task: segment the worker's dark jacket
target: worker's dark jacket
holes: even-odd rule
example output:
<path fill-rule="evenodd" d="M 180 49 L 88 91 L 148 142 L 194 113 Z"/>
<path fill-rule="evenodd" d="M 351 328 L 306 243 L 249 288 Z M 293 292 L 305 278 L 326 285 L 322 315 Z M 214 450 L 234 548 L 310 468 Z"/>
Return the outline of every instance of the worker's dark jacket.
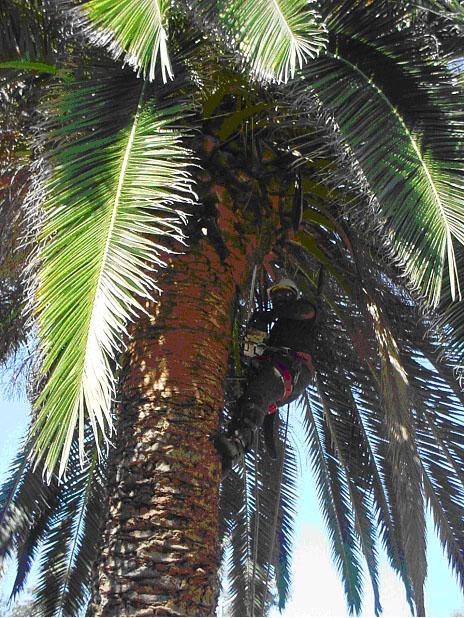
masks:
<path fill-rule="evenodd" d="M 304 299 L 301 299 L 283 304 L 270 310 L 254 312 L 249 326 L 262 330 L 266 330 L 268 324 L 275 322 L 271 329 L 266 345 L 272 348 L 288 348 L 294 352 L 299 352 L 312 353 L 313 347 L 315 316 L 316 308 L 312 303 Z"/>

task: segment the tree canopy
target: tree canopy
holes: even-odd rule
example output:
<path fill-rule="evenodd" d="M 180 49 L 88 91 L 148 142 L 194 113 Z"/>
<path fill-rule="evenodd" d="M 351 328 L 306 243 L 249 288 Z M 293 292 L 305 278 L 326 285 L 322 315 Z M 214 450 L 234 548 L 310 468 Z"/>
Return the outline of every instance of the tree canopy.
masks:
<path fill-rule="evenodd" d="M 430 507 L 440 539 L 461 585 L 464 581 L 462 393 L 459 379 L 463 359 L 464 125 L 462 68 L 464 13 L 459 1 L 325 0 L 185 1 L 143 0 L 37 1 L 26 6 L 19 0 L 8 0 L 0 11 L 0 93 L 2 145 L 0 152 L 0 363 L 12 363 L 26 341 L 33 351 L 27 363 L 33 412 L 31 426 L 0 495 L 0 559 L 17 555 L 18 567 L 13 597 L 23 588 L 33 560 L 42 546 L 40 583 L 36 592 L 37 611 L 46 615 L 76 615 L 88 601 L 105 512 L 102 497 L 106 491 L 125 353 L 144 314 L 163 286 L 163 268 L 176 270 L 176 256 L 189 253 L 203 235 L 222 257 L 232 250 L 223 244 L 219 213 L 206 189 L 206 178 L 220 179 L 232 213 L 244 215 L 233 229 L 231 244 L 251 238 L 253 223 L 260 232 L 246 286 L 238 284 L 232 314 L 227 374 L 222 424 L 232 413 L 243 371 L 239 351 L 251 306 L 266 306 L 266 286 L 283 274 L 292 276 L 319 308 L 314 380 L 302 399 L 304 453 L 311 461 L 336 563 L 343 581 L 350 614 L 361 611 L 362 565 L 365 559 L 379 613 L 377 535 L 401 578 L 413 613 L 424 615 L 423 585 L 426 575 L 425 508 Z M 221 486 L 221 537 L 233 615 L 265 615 L 275 598 L 282 609 L 289 595 L 298 442 L 281 422 L 282 458 L 275 464 L 258 449 Z"/>

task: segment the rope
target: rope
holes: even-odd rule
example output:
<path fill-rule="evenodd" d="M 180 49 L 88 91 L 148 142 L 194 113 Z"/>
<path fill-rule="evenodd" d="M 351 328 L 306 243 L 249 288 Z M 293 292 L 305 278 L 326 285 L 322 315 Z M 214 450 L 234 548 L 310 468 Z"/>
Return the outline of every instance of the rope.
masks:
<path fill-rule="evenodd" d="M 257 274 L 258 266 L 259 265 L 255 264 L 252 275 L 252 280 L 251 278 L 249 297 L 246 306 L 246 324 L 249 320 L 253 311 L 253 303 L 255 291 L 256 279 Z"/>
<path fill-rule="evenodd" d="M 251 585 L 249 579 L 249 571 L 247 567 L 246 572 L 246 597 L 245 601 L 246 603 L 247 615 L 250 616 L 252 611 L 251 608 L 254 604 L 254 599 L 251 599 Z M 249 554 L 250 525 L 249 511 L 248 513 L 248 501 L 249 500 L 245 499 L 245 513 L 247 533 L 247 547 L 246 551 L 247 557 Z M 244 474 L 243 475 L 244 484 L 244 488 L 245 498 L 247 495 L 247 489 L 248 485 L 247 478 L 247 470 L 245 456 L 242 461 Z"/>
<path fill-rule="evenodd" d="M 286 426 L 285 429 L 283 450 L 280 465 L 278 487 L 276 499 L 276 506 L 272 530 L 271 541 L 267 566 L 264 590 L 263 611 L 263 616 L 268 594 L 268 585 L 271 560 L 274 549 L 278 520 L 279 509 L 280 503 L 284 461 L 287 442 L 288 427 L 290 404 L 287 404 Z"/>
<path fill-rule="evenodd" d="M 258 443 L 259 439 L 258 432 L 256 429 L 254 437 L 254 453 L 255 475 L 254 482 L 255 504 L 254 540 L 252 562 L 253 567 L 251 585 L 251 616 L 255 617 L 255 582 L 256 572 L 257 556 L 259 536 L 260 508 L 259 503 L 258 480 Z"/>

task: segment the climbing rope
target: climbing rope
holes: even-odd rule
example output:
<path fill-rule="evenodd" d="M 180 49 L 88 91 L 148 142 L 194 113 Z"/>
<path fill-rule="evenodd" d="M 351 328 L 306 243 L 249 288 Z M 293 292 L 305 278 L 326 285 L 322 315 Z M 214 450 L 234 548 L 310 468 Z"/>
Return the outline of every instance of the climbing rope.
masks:
<path fill-rule="evenodd" d="M 256 574 L 257 556 L 259 537 L 260 510 L 259 503 L 258 478 L 258 450 L 259 438 L 258 431 L 255 431 L 254 440 L 254 484 L 255 506 L 254 538 L 252 562 L 253 567 L 251 585 L 251 616 L 255 617 L 255 582 Z"/>
<path fill-rule="evenodd" d="M 279 470 L 279 474 L 277 487 L 276 504 L 273 523 L 271 530 L 271 542 L 267 564 L 265 584 L 264 587 L 263 612 L 265 608 L 268 594 L 268 586 L 270 571 L 271 559 L 273 554 L 277 529 L 281 494 L 281 488 L 283 476 L 283 469 L 287 443 L 288 427 L 290 404 L 287 404 L 287 409 L 283 447 Z M 259 528 L 260 516 L 257 471 L 258 473 L 257 455 L 257 443 L 258 435 L 256 431 L 255 442 L 255 533 L 255 541 L 253 551 L 253 567 L 251 587 L 251 616 L 255 616 L 254 610 L 255 604 L 255 581 L 257 558 L 257 553 L 259 534 Z"/>
<path fill-rule="evenodd" d="M 246 306 L 246 322 L 247 324 L 253 311 L 253 303 L 255 292 L 256 278 L 258 269 L 258 265 L 256 263 L 253 270 L 252 277 L 250 287 L 249 297 Z"/>

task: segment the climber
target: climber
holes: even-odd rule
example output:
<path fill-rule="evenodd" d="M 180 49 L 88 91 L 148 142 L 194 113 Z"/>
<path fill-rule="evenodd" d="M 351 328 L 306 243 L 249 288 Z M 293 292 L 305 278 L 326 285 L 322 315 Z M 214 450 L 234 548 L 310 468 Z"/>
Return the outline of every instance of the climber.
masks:
<path fill-rule="evenodd" d="M 244 392 L 237 403 L 237 410 L 226 431 L 214 436 L 213 441 L 222 459 L 223 477 L 227 474 L 244 453 L 252 447 L 255 431 L 263 425 L 265 442 L 270 456 L 276 458 L 275 435 L 275 422 L 278 406 L 293 401 L 301 394 L 309 383 L 314 372 L 311 355 L 316 314 L 316 308 L 314 304 L 300 297 L 300 293 L 295 283 L 289 279 L 283 279 L 269 288 L 268 293 L 273 309 L 254 312 L 248 326 L 243 353 L 251 359 L 248 377 Z M 272 325 L 268 335 L 268 327 Z"/>

